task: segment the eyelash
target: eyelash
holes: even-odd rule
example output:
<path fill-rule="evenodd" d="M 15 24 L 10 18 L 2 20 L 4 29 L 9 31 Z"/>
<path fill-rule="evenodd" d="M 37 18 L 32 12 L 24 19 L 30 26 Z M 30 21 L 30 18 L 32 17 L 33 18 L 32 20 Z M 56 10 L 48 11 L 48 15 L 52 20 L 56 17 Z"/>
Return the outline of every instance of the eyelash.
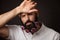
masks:
<path fill-rule="evenodd" d="M 34 15 L 32 14 L 27 14 L 30 15 Z M 23 18 L 25 15 L 22 15 Z"/>
<path fill-rule="evenodd" d="M 25 15 L 22 15 L 23 18 Z"/>

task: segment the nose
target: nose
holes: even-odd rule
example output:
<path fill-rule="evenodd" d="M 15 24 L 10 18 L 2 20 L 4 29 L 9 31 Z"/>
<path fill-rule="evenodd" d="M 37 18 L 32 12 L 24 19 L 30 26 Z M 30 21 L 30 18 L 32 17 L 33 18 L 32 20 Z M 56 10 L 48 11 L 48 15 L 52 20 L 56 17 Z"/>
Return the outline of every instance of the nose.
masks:
<path fill-rule="evenodd" d="M 29 20 L 29 16 L 27 14 L 26 16 L 26 20 Z"/>

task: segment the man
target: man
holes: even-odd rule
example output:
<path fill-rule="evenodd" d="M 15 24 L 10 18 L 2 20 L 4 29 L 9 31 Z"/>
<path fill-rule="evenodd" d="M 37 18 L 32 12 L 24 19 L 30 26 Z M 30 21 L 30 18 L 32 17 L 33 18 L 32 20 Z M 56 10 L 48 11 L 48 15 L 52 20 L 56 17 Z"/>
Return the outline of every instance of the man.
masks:
<path fill-rule="evenodd" d="M 0 36 L 10 40 L 59 40 L 59 33 L 58 33 L 55 31 L 47 27 L 41 23 L 37 20 L 38 10 L 33 7 L 35 7 L 37 3 L 34 2 L 30 0 L 25 0 L 20 4 L 21 5 L 12 10 L 8 12 L 1 15 L 0 16 Z M 18 15 L 19 16 L 21 21 L 22 25 L 5 25 L 6 23 L 14 17 Z"/>

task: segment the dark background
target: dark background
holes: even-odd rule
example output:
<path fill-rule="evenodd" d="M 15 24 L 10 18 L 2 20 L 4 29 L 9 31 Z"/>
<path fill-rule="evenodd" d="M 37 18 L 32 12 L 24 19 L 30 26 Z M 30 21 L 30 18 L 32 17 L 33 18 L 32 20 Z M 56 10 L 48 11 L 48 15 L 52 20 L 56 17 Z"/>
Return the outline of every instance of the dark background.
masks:
<path fill-rule="evenodd" d="M 51 28 L 55 30 L 60 33 L 60 9 L 59 5 L 60 5 L 58 0 L 33 0 L 36 1 L 38 3 L 37 6 L 38 9 L 40 9 L 39 21 L 43 22 L 46 26 Z M 23 0 L 1 0 L 0 3 L 0 14 L 2 14 L 11 10 L 18 6 Z M 6 24 L 18 24 L 19 26 L 19 22 L 20 22 L 18 17 L 13 18 L 11 21 L 10 21 Z"/>

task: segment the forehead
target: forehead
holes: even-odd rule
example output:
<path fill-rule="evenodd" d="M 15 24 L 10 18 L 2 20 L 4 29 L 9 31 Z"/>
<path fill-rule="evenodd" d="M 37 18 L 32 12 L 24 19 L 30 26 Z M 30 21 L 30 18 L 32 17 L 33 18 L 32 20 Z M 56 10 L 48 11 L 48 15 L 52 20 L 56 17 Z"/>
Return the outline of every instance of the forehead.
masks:
<path fill-rule="evenodd" d="M 22 13 L 19 15 L 27 15 L 31 14 L 35 15 L 37 13 L 34 12 L 30 12 L 32 13 Z"/>

